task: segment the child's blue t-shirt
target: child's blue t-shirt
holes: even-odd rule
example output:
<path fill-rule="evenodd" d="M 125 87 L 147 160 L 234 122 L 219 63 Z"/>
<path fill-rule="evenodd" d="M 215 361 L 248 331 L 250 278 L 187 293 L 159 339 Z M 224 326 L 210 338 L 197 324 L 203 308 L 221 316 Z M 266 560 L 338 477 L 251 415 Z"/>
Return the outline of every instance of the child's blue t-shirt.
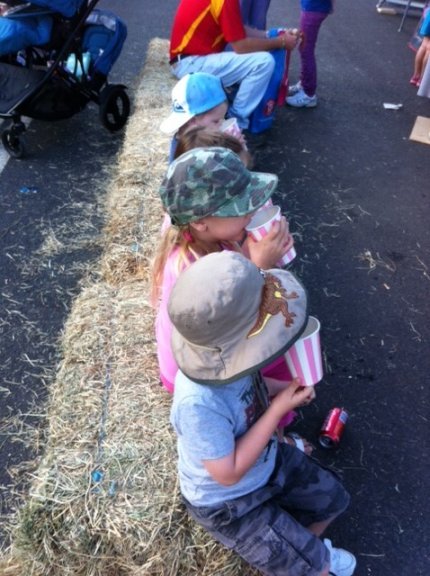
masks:
<path fill-rule="evenodd" d="M 309 12 L 318 12 L 325 13 L 332 12 L 333 8 L 333 4 L 332 0 L 301 0 L 301 10 Z"/>
<path fill-rule="evenodd" d="M 233 486 L 224 486 L 213 480 L 202 464 L 202 460 L 213 460 L 222 458 L 234 452 L 236 440 L 244 434 L 260 416 L 265 409 L 261 400 L 262 391 L 255 388 L 252 376 L 247 376 L 227 385 L 217 386 L 201 385 L 192 381 L 180 371 L 176 375 L 174 397 L 171 412 L 171 422 L 177 434 L 178 460 L 178 469 L 181 492 L 190 503 L 196 506 L 216 506 L 224 502 L 250 493 L 266 484 L 274 468 L 278 441 L 275 434 L 252 468 Z"/>

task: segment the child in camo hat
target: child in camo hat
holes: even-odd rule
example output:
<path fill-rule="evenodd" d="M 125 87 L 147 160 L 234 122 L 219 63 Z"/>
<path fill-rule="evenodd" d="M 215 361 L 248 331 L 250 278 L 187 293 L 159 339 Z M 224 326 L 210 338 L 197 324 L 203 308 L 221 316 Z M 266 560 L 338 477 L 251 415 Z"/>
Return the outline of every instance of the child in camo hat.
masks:
<path fill-rule="evenodd" d="M 302 386 L 299 377 L 276 395 L 270 403 L 260 369 L 285 352 L 302 334 L 308 318 L 306 293 L 300 282 L 288 271 L 276 269 L 262 271 L 241 255 L 228 250 L 201 258 L 181 274 L 171 292 L 168 310 L 173 325 L 172 348 L 180 368 L 175 381 L 175 391 L 171 413 L 171 422 L 177 435 L 179 483 L 186 507 L 191 516 L 218 541 L 236 552 L 252 566 L 269 576 L 353 576 L 356 561 L 352 553 L 333 547 L 330 540 L 320 538 L 327 527 L 348 506 L 349 496 L 335 475 L 295 448 L 277 440 L 275 432 L 279 418 L 284 412 L 310 403 L 315 396 L 314 386 Z"/>
<path fill-rule="evenodd" d="M 193 262 L 208 253 L 229 250 L 243 252 L 260 267 L 273 267 L 286 246 L 292 246 L 293 240 L 289 233 L 287 220 L 283 219 L 261 243 L 244 243 L 245 229 L 253 213 L 267 201 L 276 188 L 278 180 L 275 175 L 248 171 L 240 158 L 230 150 L 218 147 L 193 149 L 183 154 L 170 166 L 160 191 L 163 204 L 174 225 L 165 230 L 154 264 L 153 275 L 153 299 L 158 305 L 156 324 L 157 351 L 161 382 L 169 392 L 173 392 L 177 366 L 171 347 L 172 326 L 167 313 L 167 302 L 172 288 L 181 272 Z M 285 386 L 292 379 L 284 358 L 280 357 L 263 371 L 273 394 Z M 295 445 L 308 454 L 312 452 L 312 445 L 296 434 L 291 432 L 283 437 L 286 442 Z M 291 412 L 284 415 L 280 423 L 280 435 L 296 414 Z"/>
<path fill-rule="evenodd" d="M 170 341 L 172 328 L 167 312 L 167 302 L 172 288 L 181 272 L 193 262 L 208 253 L 229 250 L 244 252 L 254 263 L 263 268 L 274 266 L 288 246 L 292 246 L 293 242 L 285 219 L 281 220 L 264 240 L 258 243 L 248 243 L 245 239 L 245 228 L 254 212 L 267 201 L 275 190 L 278 182 L 277 175 L 249 171 L 238 156 L 230 150 L 219 147 L 193 149 L 180 156 L 170 166 L 161 187 L 160 194 L 165 211 L 169 214 L 173 225 L 165 231 L 160 243 L 153 267 L 153 299 L 157 304 L 156 332 L 161 381 L 166 389 L 172 393 L 177 366 L 172 354 Z"/>

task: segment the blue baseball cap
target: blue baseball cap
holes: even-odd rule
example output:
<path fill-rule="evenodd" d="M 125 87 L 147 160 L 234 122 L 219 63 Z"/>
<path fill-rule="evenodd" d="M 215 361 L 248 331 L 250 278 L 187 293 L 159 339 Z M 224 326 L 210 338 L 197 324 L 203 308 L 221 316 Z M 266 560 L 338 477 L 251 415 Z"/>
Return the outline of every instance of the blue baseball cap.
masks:
<path fill-rule="evenodd" d="M 160 126 L 161 131 L 168 134 L 173 134 L 182 126 L 195 116 L 209 111 L 226 101 L 227 97 L 219 77 L 207 73 L 197 72 L 196 73 L 188 74 L 179 80 L 172 90 L 172 111 L 168 118 L 163 121 Z"/>

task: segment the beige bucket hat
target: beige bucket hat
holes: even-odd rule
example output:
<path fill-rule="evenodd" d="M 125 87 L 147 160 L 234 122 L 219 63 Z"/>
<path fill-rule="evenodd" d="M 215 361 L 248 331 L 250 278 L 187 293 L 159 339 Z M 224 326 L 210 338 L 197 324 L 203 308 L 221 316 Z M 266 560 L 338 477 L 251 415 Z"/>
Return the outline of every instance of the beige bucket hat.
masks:
<path fill-rule="evenodd" d="M 226 384 L 263 367 L 285 352 L 300 336 L 307 323 L 307 297 L 304 287 L 292 273 L 281 269 L 261 270 L 239 253 L 227 251 L 206 255 L 193 264 L 180 275 L 172 291 L 168 306 L 169 315 L 173 324 L 172 347 L 178 366 L 189 378 L 198 383 L 211 385 Z"/>

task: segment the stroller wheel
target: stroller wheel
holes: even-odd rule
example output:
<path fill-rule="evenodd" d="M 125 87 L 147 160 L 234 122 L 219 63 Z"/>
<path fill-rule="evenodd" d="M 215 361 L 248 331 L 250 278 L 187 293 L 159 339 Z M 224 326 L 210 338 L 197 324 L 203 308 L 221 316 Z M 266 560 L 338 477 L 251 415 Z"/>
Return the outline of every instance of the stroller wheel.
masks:
<path fill-rule="evenodd" d="M 108 130 L 113 132 L 122 129 L 128 118 L 130 111 L 130 102 L 127 94 L 125 91 L 123 86 L 117 85 L 107 85 L 102 89 L 100 96 L 100 110 L 99 108 L 100 119 L 102 123 Z"/>
<path fill-rule="evenodd" d="M 4 147 L 10 156 L 18 159 L 23 157 L 25 154 L 25 148 L 19 137 L 14 134 L 12 130 L 6 128 L 1 135 L 2 143 Z"/>

